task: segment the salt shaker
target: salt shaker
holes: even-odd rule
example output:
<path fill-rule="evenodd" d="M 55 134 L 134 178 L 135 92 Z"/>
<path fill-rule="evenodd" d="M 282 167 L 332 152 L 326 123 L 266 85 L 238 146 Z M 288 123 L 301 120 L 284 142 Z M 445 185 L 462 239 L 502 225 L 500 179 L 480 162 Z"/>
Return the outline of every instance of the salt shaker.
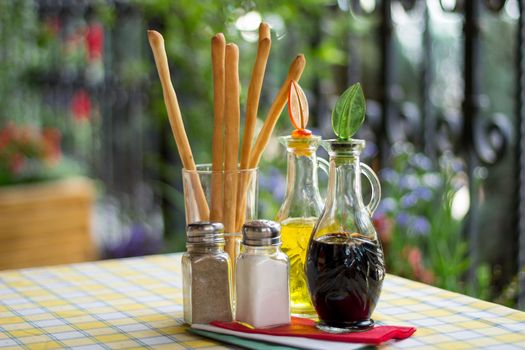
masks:
<path fill-rule="evenodd" d="M 264 220 L 247 222 L 242 229 L 242 239 L 241 252 L 236 261 L 236 320 L 250 325 L 256 328 L 262 328 L 276 326 L 290 323 L 289 261 L 287 255 L 280 250 L 281 241 L 280 226 L 275 222 Z"/>
<path fill-rule="evenodd" d="M 184 321 L 189 324 L 196 323 L 208 323 L 215 320 L 224 321 L 229 321 L 233 320 L 232 305 L 232 298 L 230 286 L 231 282 L 231 268 L 228 254 L 224 250 L 225 241 L 223 232 L 224 228 L 221 223 L 206 222 L 195 222 L 187 226 L 187 251 L 182 258 L 183 288 L 183 299 Z"/>

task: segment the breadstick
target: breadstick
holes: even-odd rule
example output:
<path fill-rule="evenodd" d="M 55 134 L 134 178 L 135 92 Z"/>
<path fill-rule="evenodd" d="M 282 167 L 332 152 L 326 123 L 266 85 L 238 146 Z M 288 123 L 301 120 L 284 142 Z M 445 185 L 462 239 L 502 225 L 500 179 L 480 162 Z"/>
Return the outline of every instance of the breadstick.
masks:
<path fill-rule="evenodd" d="M 256 58 L 249 87 L 246 108 L 246 113 L 244 133 L 242 141 L 240 161 L 240 170 L 248 169 L 249 165 L 252 144 L 254 131 L 257 118 L 257 114 L 260 96 L 264 78 L 266 66 L 271 46 L 270 28 L 268 24 L 263 22 L 259 28 L 259 36 L 258 49 Z M 239 231 L 245 219 L 246 204 L 245 193 L 238 191 L 237 195 L 236 218 L 236 223 L 237 231 Z M 251 174 L 241 171 L 239 178 L 239 185 L 246 181 L 246 177 Z"/>
<path fill-rule="evenodd" d="M 238 47 L 234 44 L 227 44 L 225 54 L 225 110 L 224 114 L 225 122 L 225 172 L 224 213 L 224 221 L 225 232 L 234 234 L 235 230 L 236 201 L 237 193 L 237 169 L 239 142 L 240 108 L 239 101 L 239 83 L 238 66 L 239 54 Z M 231 238 L 227 238 L 225 248 L 232 260 L 235 259 L 235 240 Z"/>
<path fill-rule="evenodd" d="M 266 119 L 253 147 L 250 157 L 249 169 L 257 168 L 257 167 L 263 152 L 270 139 L 271 135 L 279 117 L 286 103 L 289 87 L 292 80 L 298 81 L 300 79 L 306 63 L 305 57 L 301 54 L 295 58 L 290 67 L 287 78 L 281 87 L 271 106 Z M 237 204 L 244 209 L 246 206 L 246 193 L 252 179 L 247 177 L 238 185 L 238 190 L 242 195 L 240 203 Z M 239 231 L 243 223 L 243 213 L 237 216 L 236 227 Z"/>
<path fill-rule="evenodd" d="M 212 165 L 211 194 L 211 205 L 210 220 L 219 222 L 223 222 L 223 189 L 224 151 L 224 124 L 225 72 L 225 49 L 226 45 L 223 33 L 218 33 L 212 39 L 212 60 L 214 91 L 214 121 L 212 149 Z"/>
<path fill-rule="evenodd" d="M 290 84 L 292 80 L 299 81 L 304 69 L 306 62 L 305 57 L 301 54 L 295 58 L 290 67 L 287 78 L 281 87 L 271 106 L 261 130 L 256 140 L 251 153 L 249 167 L 252 168 L 256 168 L 261 158 L 263 152 L 270 139 L 271 135 L 279 117 L 286 103 Z"/>
<path fill-rule="evenodd" d="M 161 34 L 152 30 L 148 30 L 148 37 L 150 45 L 152 49 L 155 61 L 162 87 L 164 100 L 166 107 L 173 135 L 175 139 L 184 169 L 195 172 L 196 168 L 191 149 L 185 130 L 176 94 L 171 81 L 167 57 L 163 38 Z M 196 173 L 195 175 L 191 176 L 192 186 L 195 192 L 197 205 L 201 220 L 208 220 L 209 216 L 209 210 L 199 177 Z"/>

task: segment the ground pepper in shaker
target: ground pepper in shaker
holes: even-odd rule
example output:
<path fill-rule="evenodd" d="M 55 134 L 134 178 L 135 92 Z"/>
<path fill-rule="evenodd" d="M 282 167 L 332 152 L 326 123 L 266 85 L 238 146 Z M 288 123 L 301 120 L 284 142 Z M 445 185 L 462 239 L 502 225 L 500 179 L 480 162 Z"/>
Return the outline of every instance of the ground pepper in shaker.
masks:
<path fill-rule="evenodd" d="M 289 261 L 287 255 L 280 250 L 281 241 L 280 226 L 275 222 L 263 220 L 247 222 L 242 229 L 242 241 L 241 252 L 236 261 L 236 320 L 250 325 L 256 328 L 262 328 L 276 326 L 290 323 Z"/>
<path fill-rule="evenodd" d="M 182 256 L 184 321 L 189 324 L 196 323 L 208 323 L 215 320 L 229 321 L 233 319 L 230 287 L 231 279 L 231 268 L 228 254 L 224 250 L 225 241 L 223 233 L 224 229 L 222 223 L 202 222 L 196 222 L 187 226 L 187 252 Z"/>

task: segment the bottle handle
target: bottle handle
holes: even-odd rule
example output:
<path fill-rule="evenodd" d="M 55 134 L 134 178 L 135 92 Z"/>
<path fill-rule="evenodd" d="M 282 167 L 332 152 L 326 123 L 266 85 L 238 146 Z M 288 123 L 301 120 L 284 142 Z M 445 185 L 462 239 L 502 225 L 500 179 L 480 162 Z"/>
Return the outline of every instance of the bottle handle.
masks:
<path fill-rule="evenodd" d="M 318 163 L 318 167 L 327 175 L 329 175 L 329 171 L 330 165 L 328 161 L 323 158 L 319 157 L 317 159 Z"/>
<path fill-rule="evenodd" d="M 369 212 L 370 216 L 374 213 L 378 206 L 381 196 L 381 188 L 379 180 L 377 176 L 373 170 L 369 166 L 364 163 L 360 163 L 361 169 L 361 173 L 365 175 L 365 176 L 369 181 L 371 185 L 371 198 L 369 203 L 366 207 Z"/>

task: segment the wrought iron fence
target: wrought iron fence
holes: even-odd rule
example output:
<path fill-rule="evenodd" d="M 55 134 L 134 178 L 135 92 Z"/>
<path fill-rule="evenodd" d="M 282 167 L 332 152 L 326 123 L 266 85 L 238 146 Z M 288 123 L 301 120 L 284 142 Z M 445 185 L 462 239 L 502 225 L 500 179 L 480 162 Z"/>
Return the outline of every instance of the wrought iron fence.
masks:
<path fill-rule="evenodd" d="M 432 75 L 431 62 L 440 58 L 432 54 L 427 2 L 423 6 L 425 29 L 423 38 L 424 58 L 421 73 L 421 101 L 420 111 L 413 116 L 403 114 L 399 99 L 392 93 L 397 85 L 391 74 L 396 68 L 392 50 L 393 41 L 392 34 L 393 25 L 391 12 L 392 4 L 397 1 L 383 0 L 380 9 L 382 17 L 381 34 L 382 63 L 381 76 L 383 91 L 380 128 L 376 130 L 380 144 L 380 153 L 385 155 L 391 143 L 398 138 L 410 137 L 423 148 L 428 155 L 432 157 L 449 147 L 464 159 L 469 180 L 470 209 L 464 221 L 464 233 L 469 241 L 471 262 L 470 277 L 474 279 L 473 272 L 479 263 L 480 241 L 480 188 L 479 173 L 481 165 L 491 167 L 503 159 L 506 154 L 516 154 L 516 177 L 503 179 L 505 185 L 515 187 L 515 198 L 508 199 L 513 203 L 518 203 L 507 217 L 512 224 L 511 232 L 498 232 L 493 234 L 502 235 L 500 242 L 512 246 L 519 241 L 519 248 L 511 251 L 519 252 L 519 261 L 516 254 L 520 285 L 519 301 L 522 308 L 525 301 L 525 254 L 525 218 L 524 211 L 525 195 L 523 144 L 523 119 L 525 115 L 523 111 L 523 27 L 523 1 L 519 2 L 520 13 L 519 26 L 515 32 L 519 36 L 515 59 L 517 70 L 521 71 L 516 104 L 520 109 L 515 119 L 498 112 L 489 113 L 487 106 L 491 98 L 485 94 L 482 81 L 482 50 L 491 50 L 483 46 L 481 11 L 488 11 L 491 16 L 498 16 L 506 4 L 506 0 L 482 1 L 459 1 L 453 2 L 439 1 L 443 10 L 460 14 L 463 19 L 463 96 L 460 119 L 452 120 L 445 115 L 432 110 L 429 91 L 432 85 Z M 410 125 L 409 130 L 418 134 L 401 135 L 395 126 L 403 116 Z M 418 6 L 418 1 L 398 1 L 409 11 Z M 446 129 L 448 143 L 436 135 Z M 518 130 L 517 135 L 512 135 L 513 130 Z M 517 138 L 516 142 L 511 141 L 513 137 Z"/>
<path fill-rule="evenodd" d="M 512 5 L 519 6 L 519 23 L 516 27 L 516 45 L 512 69 L 519 73 L 517 80 L 514 115 L 507 115 L 489 108 L 493 96 L 487 96 L 482 77 L 484 67 L 483 52 L 491 49 L 484 41 L 484 32 L 491 29 L 482 26 L 482 13 L 487 16 L 499 16 L 509 1 L 502 0 L 438 1 L 442 11 L 462 16 L 462 78 L 463 90 L 461 106 L 455 110 L 443 111 L 430 100 L 435 77 L 434 63 L 442 58 L 432 50 L 432 27 L 429 17 L 429 2 L 412 0 L 382 0 L 373 12 L 366 12 L 359 1 L 352 1 L 350 10 L 357 16 L 381 16 L 378 28 L 381 57 L 380 80 L 381 93 L 377 101 L 368 101 L 381 108 L 369 109 L 369 119 L 379 147 L 379 158 L 382 164 L 386 163 L 390 147 L 395 141 L 406 140 L 415 144 L 434 160 L 441 153 L 451 151 L 464 160 L 469 181 L 470 207 L 464 222 L 464 235 L 468 240 L 471 265 L 468 276 L 475 283 L 474 271 L 480 262 L 481 234 L 480 219 L 482 202 L 491 201 L 483 192 L 483 181 L 497 164 L 505 159 L 515 170 L 499 182 L 512 188 L 513 198 L 506 198 L 513 210 L 498 217 L 508 222 L 501 224 L 509 229 L 492 233 L 500 237 L 499 242 L 509 247 L 506 251 L 511 253 L 515 259 L 511 269 L 518 271 L 520 308 L 525 306 L 525 174 L 524 109 L 524 41 L 523 13 L 525 4 L 521 0 Z M 396 28 L 392 15 L 392 6 L 402 6 L 406 14 L 415 13 L 423 23 L 423 31 L 421 45 L 423 49 L 419 79 L 411 84 L 420 84 L 419 103 L 408 105 L 400 93 L 405 87 L 394 77 L 397 68 L 394 32 Z M 361 78 L 355 71 L 350 71 L 348 81 L 352 82 Z M 510 42 L 514 38 L 500 38 Z"/>

